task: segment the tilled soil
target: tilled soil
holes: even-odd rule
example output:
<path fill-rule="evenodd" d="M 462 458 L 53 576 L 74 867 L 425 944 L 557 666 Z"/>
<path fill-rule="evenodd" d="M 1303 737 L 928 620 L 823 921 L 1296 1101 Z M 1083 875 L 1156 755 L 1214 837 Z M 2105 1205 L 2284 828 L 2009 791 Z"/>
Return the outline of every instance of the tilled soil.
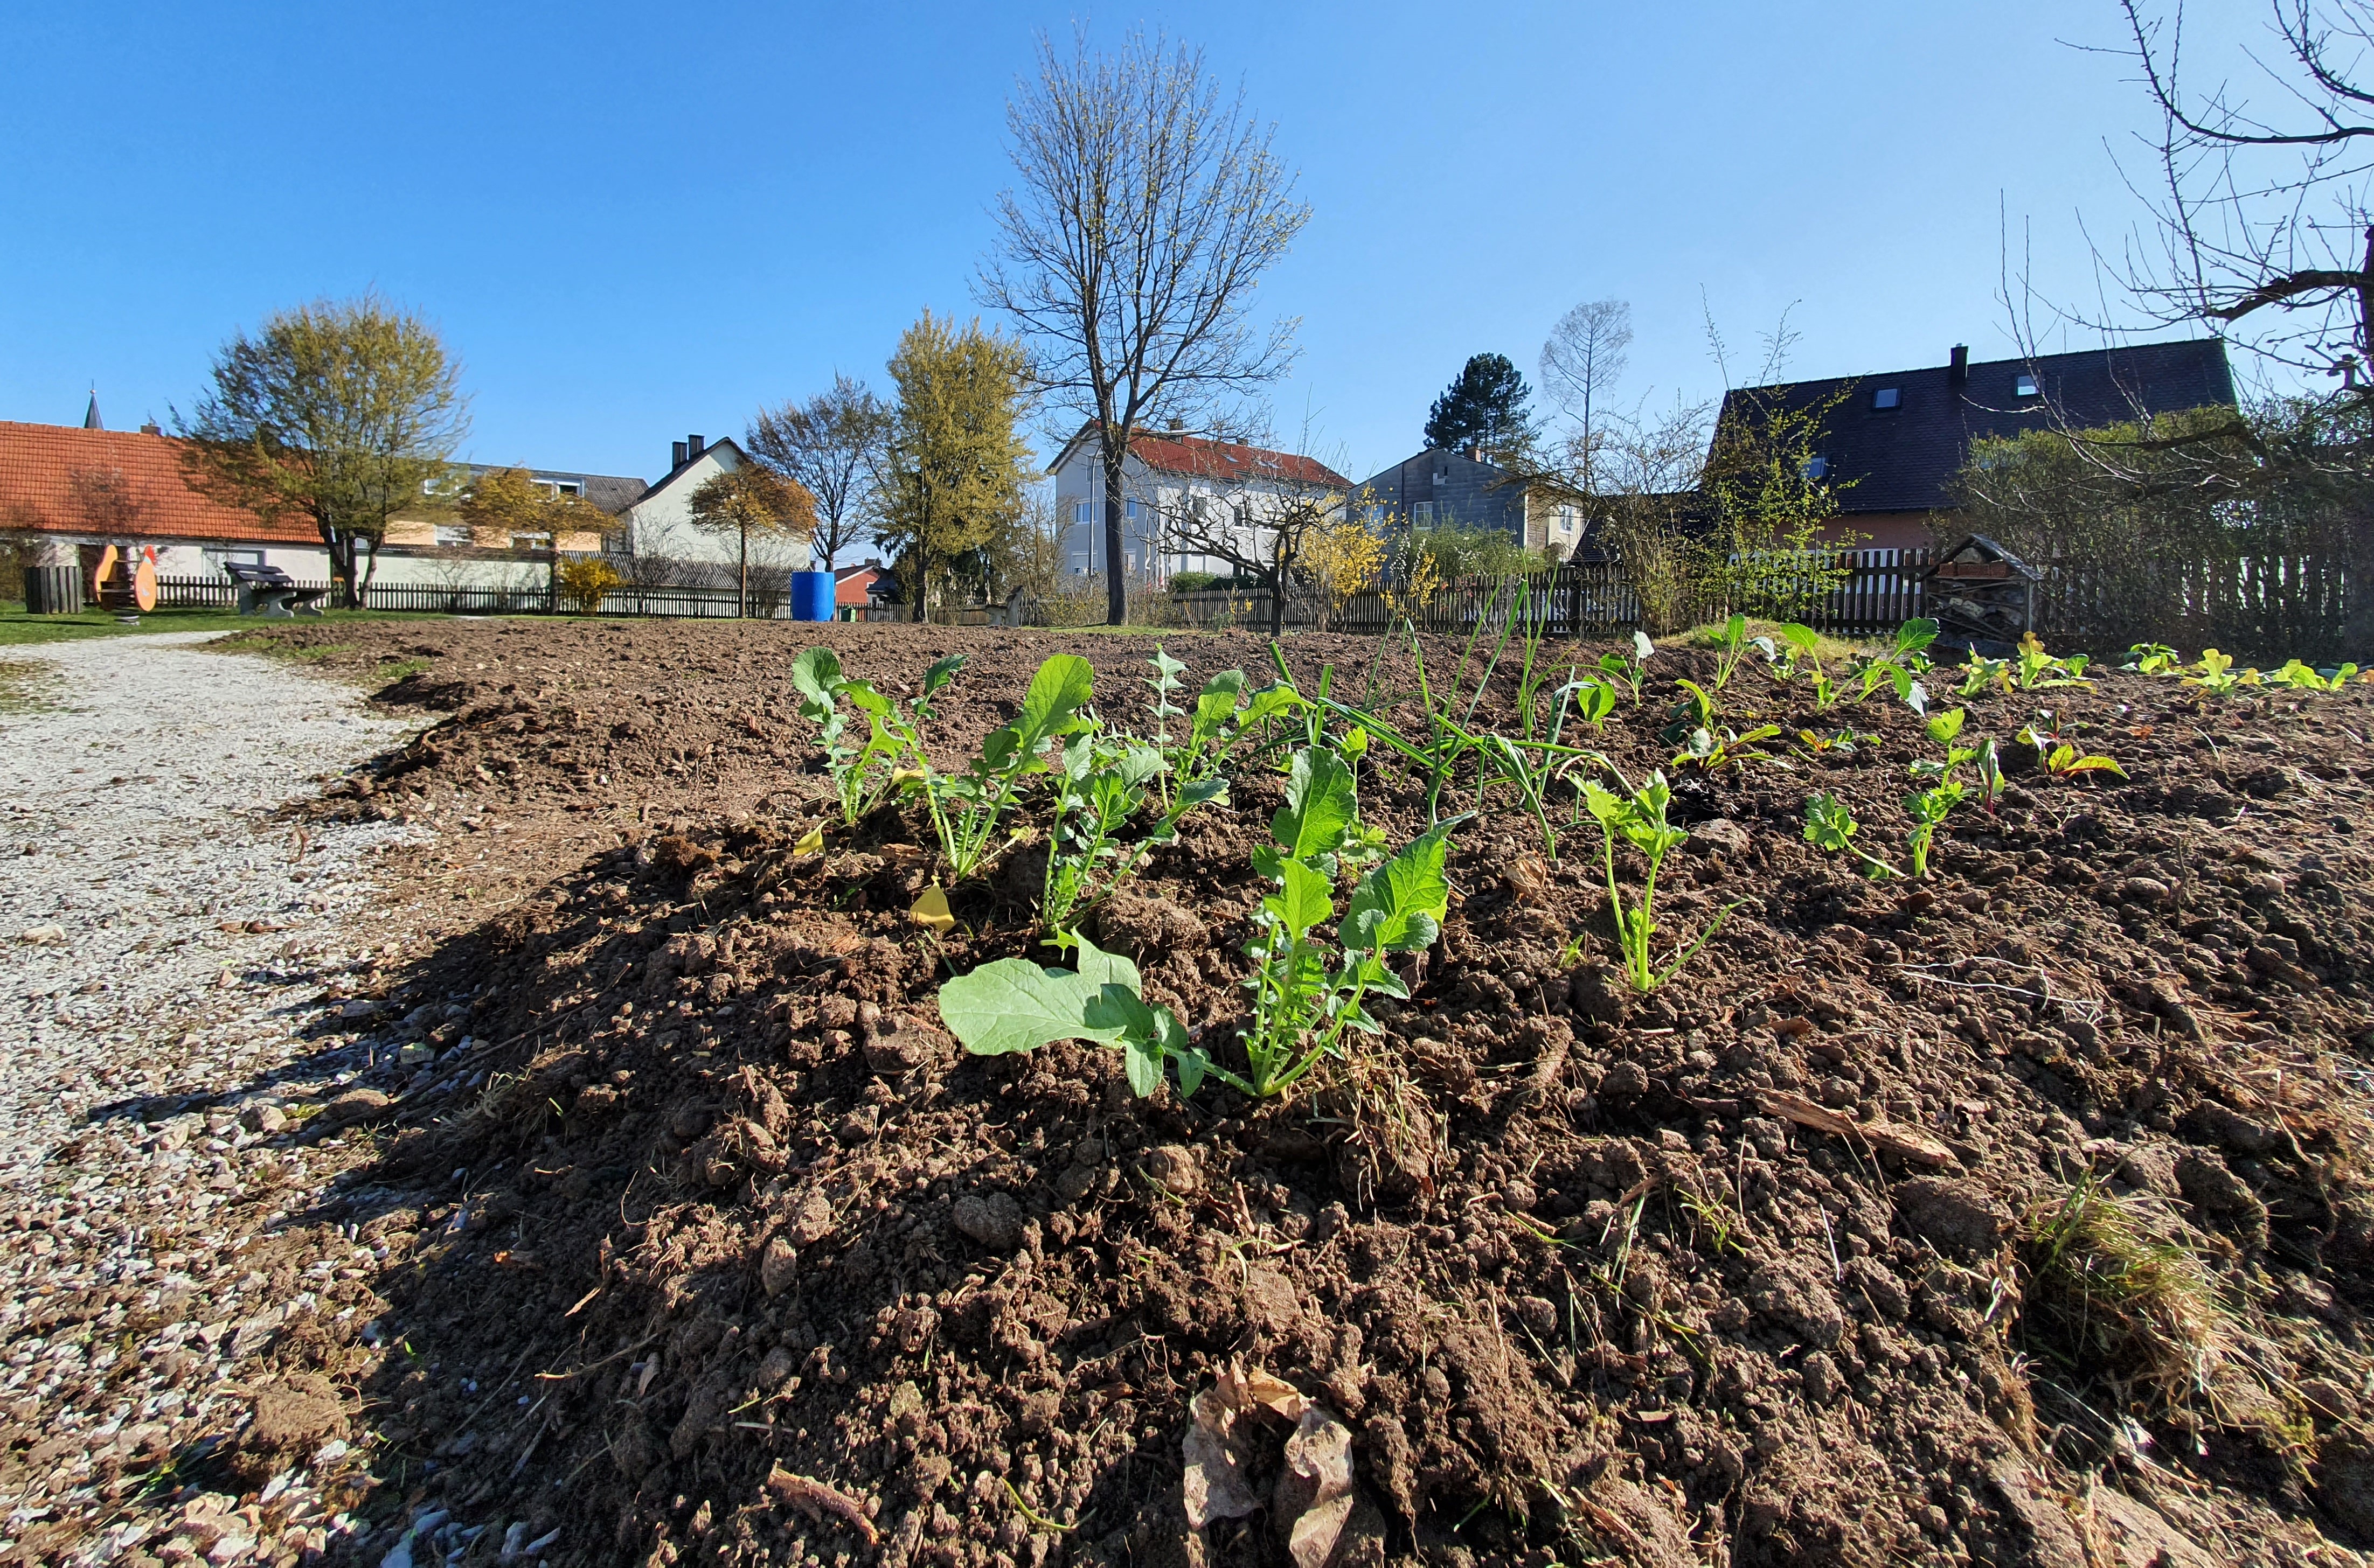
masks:
<path fill-rule="evenodd" d="M 1150 638 L 942 630 L 453 623 L 274 631 L 334 669 L 416 668 L 381 700 L 442 715 L 423 739 L 332 790 L 320 813 L 436 825 L 435 848 L 396 853 L 429 957 L 390 981 L 373 1058 L 385 1138 L 310 1222 L 353 1226 L 383 1312 L 323 1337 L 382 1489 L 364 1515 L 476 1562 L 535 1540 L 547 1562 L 1297 1562 L 1279 1424 L 1248 1444 L 1252 1514 L 1191 1530 L 1181 1494 L 1190 1402 L 1239 1367 L 1275 1375 L 1343 1421 L 1357 1490 L 1334 1562 L 2345 1563 L 2374 1542 L 2374 1385 L 2362 1317 L 2374 1291 L 2366 739 L 2374 690 L 2211 697 L 2163 677 L 1972 699 L 1967 738 L 1996 736 L 2015 773 L 1997 815 L 1968 804 L 1948 821 L 1926 883 L 1873 883 L 1802 836 L 1809 792 L 1847 802 L 1872 852 L 1902 861 L 1907 764 L 1936 750 L 1898 702 L 1810 711 L 1810 694 L 1743 667 L 1727 702 L 1853 745 L 1703 775 L 1669 766 L 1675 678 L 1712 679 L 1711 654 L 1663 651 L 1593 743 L 1632 778 L 1666 764 L 1691 840 L 1666 865 L 1657 910 L 1669 941 L 1729 918 L 1664 989 L 1636 998 L 1616 970 L 1596 831 L 1565 824 L 1556 857 L 1502 790 L 1454 834 L 1452 916 L 1384 1035 L 1281 1104 L 1130 1094 L 1116 1054 L 1075 1044 L 1003 1059 L 963 1057 L 937 1024 L 937 984 L 993 958 L 1033 954 L 1031 843 L 953 895 L 956 929 L 936 937 L 906 914 L 934 870 L 927 826 L 890 810 L 799 855 L 829 795 L 786 667 L 812 630 L 858 675 L 910 691 L 936 655 L 969 654 L 932 736 L 944 763 L 1014 714 L 1033 667 L 1059 649 L 1092 659 L 1106 719 L 1138 725 Z M 1242 1013 L 1261 843 L 1282 781 L 1249 758 L 1226 805 L 1201 812 L 1093 921 L 1102 946 L 1135 955 L 1155 999 L 1223 1050 Z M 1337 693 L 1412 689 L 1408 658 L 1349 638 L 1288 643 L 1299 679 L 1334 660 Z M 1373 751 L 1361 769 L 1364 813 L 1400 842 L 1425 825 L 1424 790 Z M 2048 778 L 2012 735 L 2035 720 L 2121 762 L 2128 778 Z M 1172 636 L 1191 675 L 1270 666 L 1255 638 Z M 1505 666 L 1477 720 L 1510 723 Z"/>

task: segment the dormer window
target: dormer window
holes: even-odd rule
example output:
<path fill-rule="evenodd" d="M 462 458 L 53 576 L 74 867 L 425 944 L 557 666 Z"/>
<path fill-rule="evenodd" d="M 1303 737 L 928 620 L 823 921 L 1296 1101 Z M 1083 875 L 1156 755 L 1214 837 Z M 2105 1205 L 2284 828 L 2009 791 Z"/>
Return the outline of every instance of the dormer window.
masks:
<path fill-rule="evenodd" d="M 1826 477 L 1828 471 L 1828 461 L 1826 456 L 1817 454 L 1806 460 L 1802 468 L 1802 474 L 1807 481 L 1820 481 Z"/>
<path fill-rule="evenodd" d="M 1875 411 L 1894 411 L 1901 406 L 1901 392 L 1899 388 L 1876 388 L 1872 394 L 1871 408 Z"/>
<path fill-rule="evenodd" d="M 2031 373 L 2022 373 L 2017 378 L 2016 383 L 2016 395 L 2023 400 L 2039 396 L 2040 390 L 2037 378 Z"/>

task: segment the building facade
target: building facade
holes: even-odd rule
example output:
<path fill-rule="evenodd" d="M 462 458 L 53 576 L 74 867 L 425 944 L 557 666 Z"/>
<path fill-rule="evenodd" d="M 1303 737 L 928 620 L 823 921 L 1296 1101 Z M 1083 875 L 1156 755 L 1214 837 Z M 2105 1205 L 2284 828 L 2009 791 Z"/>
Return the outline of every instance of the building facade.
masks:
<path fill-rule="evenodd" d="M 1197 546 L 1220 542 L 1248 559 L 1264 558 L 1263 520 L 1288 507 L 1318 507 L 1340 512 L 1353 487 L 1342 475 L 1311 458 L 1173 430 L 1137 436 L 1124 464 L 1123 572 L 1132 586 L 1162 588 L 1178 572 L 1195 571 L 1227 575 L 1233 568 L 1226 556 Z M 1102 461 L 1091 423 L 1068 441 L 1051 468 L 1066 572 L 1075 577 L 1102 576 L 1107 570 Z"/>
<path fill-rule="evenodd" d="M 1466 453 L 1430 448 L 1371 476 L 1357 489 L 1358 499 L 1382 531 L 1424 530 L 1440 527 L 1465 530 L 1495 530 L 1513 535 L 1528 550 L 1556 549 L 1561 556 L 1571 555 L 1587 532 L 1582 510 L 1499 466 Z"/>

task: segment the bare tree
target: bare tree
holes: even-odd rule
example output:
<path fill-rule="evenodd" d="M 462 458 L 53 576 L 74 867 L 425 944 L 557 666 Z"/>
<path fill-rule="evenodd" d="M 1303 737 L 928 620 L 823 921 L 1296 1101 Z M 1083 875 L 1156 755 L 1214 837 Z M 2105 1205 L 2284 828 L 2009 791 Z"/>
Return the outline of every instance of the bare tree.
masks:
<path fill-rule="evenodd" d="M 1580 303 L 1566 312 L 1553 328 L 1540 353 L 1539 369 L 1542 384 L 1574 426 L 1568 441 L 1573 451 L 1573 466 L 1587 486 L 1595 476 L 1598 427 L 1595 418 L 1611 390 L 1628 366 L 1632 332 L 1629 302 L 1613 298 Z"/>
<path fill-rule="evenodd" d="M 1206 556 L 1226 562 L 1237 581 L 1256 583 L 1271 594 L 1270 632 L 1281 633 L 1287 599 L 1301 579 L 1299 563 L 1312 532 L 1346 520 L 1348 497 L 1327 464 L 1302 454 L 1284 453 L 1256 446 L 1249 449 L 1247 462 L 1224 467 L 1216 462 L 1205 486 L 1189 481 L 1163 495 L 1140 499 L 1153 509 L 1166 554 Z"/>
<path fill-rule="evenodd" d="M 1258 277 L 1283 254 L 1310 216 L 1293 195 L 1294 177 L 1271 152 L 1272 129 L 1251 117 L 1240 95 L 1225 100 L 1197 51 L 1136 31 L 1117 54 L 1091 54 L 1082 35 L 1067 60 L 1041 35 L 1036 80 L 1023 84 L 1008 106 L 1007 123 L 1018 186 L 998 198 L 999 253 L 984 264 L 979 287 L 984 301 L 1011 312 L 1038 346 L 1040 388 L 1094 424 L 1101 464 L 1109 620 L 1126 621 L 1124 467 L 1134 433 L 1162 421 L 1209 427 L 1215 413 L 1287 369 L 1295 320 L 1281 320 L 1262 332 L 1248 318 Z"/>
<path fill-rule="evenodd" d="M 817 524 L 814 544 L 829 572 L 837 568 L 837 556 L 873 531 L 878 520 L 881 468 L 895 420 L 893 409 L 857 379 L 837 373 L 830 390 L 808 400 L 761 412 L 747 431 L 746 445 L 754 460 L 804 486 L 814 498 Z"/>
<path fill-rule="evenodd" d="M 2157 233 L 2131 238 L 2115 270 L 2134 299 L 2157 324 L 2207 323 L 2277 365 L 2341 379 L 2347 392 L 2374 397 L 2374 385 L 2362 376 L 2374 335 L 2374 205 L 2367 187 L 2374 168 L 2374 74 L 2365 74 L 2364 52 L 2374 45 L 2374 0 L 2270 0 L 2273 52 L 2247 55 L 2272 106 L 2264 109 L 2224 77 L 2197 92 L 2186 55 L 2181 0 L 2163 9 L 2145 0 L 2121 0 L 2131 42 L 2119 52 L 2133 62 L 2161 121 L 2156 133 L 2141 138 L 2156 169 L 2149 181 L 2128 181 L 2148 207 Z"/>

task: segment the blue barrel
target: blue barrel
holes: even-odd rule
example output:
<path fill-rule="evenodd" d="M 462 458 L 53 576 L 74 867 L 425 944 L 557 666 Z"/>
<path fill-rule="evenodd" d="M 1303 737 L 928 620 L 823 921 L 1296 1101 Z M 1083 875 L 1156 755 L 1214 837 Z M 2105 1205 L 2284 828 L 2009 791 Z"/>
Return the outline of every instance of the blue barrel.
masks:
<path fill-rule="evenodd" d="M 792 573 L 792 615 L 794 620 L 807 622 L 826 622 L 835 619 L 835 574 L 828 571 L 805 571 Z"/>

